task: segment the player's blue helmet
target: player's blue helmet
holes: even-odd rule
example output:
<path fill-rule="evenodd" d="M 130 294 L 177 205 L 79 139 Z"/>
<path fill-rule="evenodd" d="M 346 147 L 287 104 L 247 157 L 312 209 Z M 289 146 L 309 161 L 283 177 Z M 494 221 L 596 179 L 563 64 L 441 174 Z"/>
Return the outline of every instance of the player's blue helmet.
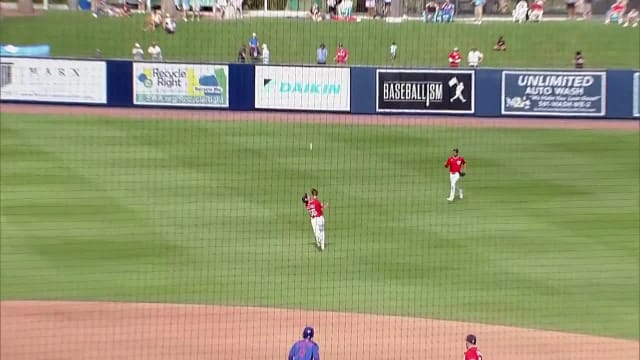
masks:
<path fill-rule="evenodd" d="M 310 339 L 314 337 L 314 331 L 313 327 L 305 327 L 303 331 L 302 336 L 305 339 Z"/>

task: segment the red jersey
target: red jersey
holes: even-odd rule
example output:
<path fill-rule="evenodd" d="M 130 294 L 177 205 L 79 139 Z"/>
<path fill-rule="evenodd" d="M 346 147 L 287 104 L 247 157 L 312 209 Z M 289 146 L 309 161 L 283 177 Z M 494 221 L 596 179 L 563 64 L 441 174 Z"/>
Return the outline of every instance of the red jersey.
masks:
<path fill-rule="evenodd" d="M 344 48 L 339 48 L 336 53 L 336 61 L 339 63 L 346 63 L 349 55 L 348 51 Z"/>
<path fill-rule="evenodd" d="M 624 12 L 626 9 L 626 5 L 623 3 L 617 2 L 611 7 L 611 11 L 615 13 Z"/>
<path fill-rule="evenodd" d="M 317 199 L 312 199 L 308 202 L 306 207 L 310 217 L 313 218 L 322 217 L 323 215 L 323 206 L 321 202 Z"/>
<path fill-rule="evenodd" d="M 465 357 L 465 360 L 482 360 L 482 355 L 476 346 L 472 346 L 464 353 Z"/>
<path fill-rule="evenodd" d="M 449 61 L 450 67 L 459 67 L 460 62 L 462 61 L 462 57 L 460 53 L 461 52 L 459 52 L 454 51 L 449 54 Z"/>
<path fill-rule="evenodd" d="M 539 0 L 538 1 L 534 1 L 531 6 L 531 10 L 543 10 L 543 2 Z"/>
<path fill-rule="evenodd" d="M 463 165 L 467 164 L 465 160 L 462 156 L 454 157 L 453 156 L 448 158 L 444 166 L 448 168 L 449 168 L 450 173 L 457 173 L 461 171 Z"/>

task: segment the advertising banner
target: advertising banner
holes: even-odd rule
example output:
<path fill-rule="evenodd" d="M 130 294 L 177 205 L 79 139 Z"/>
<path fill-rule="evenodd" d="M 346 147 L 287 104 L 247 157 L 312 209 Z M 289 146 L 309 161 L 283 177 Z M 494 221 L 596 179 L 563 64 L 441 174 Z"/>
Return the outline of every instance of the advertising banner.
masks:
<path fill-rule="evenodd" d="M 133 99 L 135 105 L 149 105 L 191 107 L 210 107 L 227 108 L 229 104 L 228 79 L 228 66 L 214 65 L 180 64 L 164 63 L 133 63 Z"/>
<path fill-rule="evenodd" d="M 302 110 L 332 111 L 350 111 L 350 69 L 346 68 L 287 66 L 255 66 L 255 108 L 262 109 Z"/>
<path fill-rule="evenodd" d="M 473 114 L 475 110 L 475 75 L 474 71 L 466 70 L 396 70 L 378 69 L 376 79 L 376 112 L 397 112 L 455 114 Z"/>
<path fill-rule="evenodd" d="M 502 71 L 502 85 L 501 114 L 506 115 L 536 115 L 559 116 L 604 116 L 606 108 L 606 72 L 561 72 L 539 71 Z"/>
<path fill-rule="evenodd" d="M 633 116 L 636 117 L 640 117 L 640 72 L 636 72 L 635 74 L 634 72 L 633 91 Z"/>
<path fill-rule="evenodd" d="M 12 57 L 8 58 L 2 57 L 0 61 L 0 99 L 4 101 L 14 100 L 19 101 L 25 101 L 100 104 L 107 104 L 107 76 L 106 63 L 102 61 L 86 61 Z"/>

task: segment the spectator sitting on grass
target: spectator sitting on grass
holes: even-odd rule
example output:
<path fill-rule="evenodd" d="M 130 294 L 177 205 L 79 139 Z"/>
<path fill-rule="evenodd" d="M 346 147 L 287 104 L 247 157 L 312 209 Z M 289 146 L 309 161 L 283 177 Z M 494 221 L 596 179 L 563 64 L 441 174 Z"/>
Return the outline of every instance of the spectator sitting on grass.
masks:
<path fill-rule="evenodd" d="M 322 18 L 320 13 L 319 6 L 315 2 L 312 6 L 312 7 L 310 10 L 310 16 L 311 18 L 314 22 L 318 22 L 322 20 Z"/>
<path fill-rule="evenodd" d="M 174 34 L 176 30 L 176 23 L 174 19 L 167 12 L 164 22 L 163 26 L 166 33 L 170 34 Z"/>
<path fill-rule="evenodd" d="M 612 21 L 622 24 L 625 11 L 626 11 L 626 0 L 617 0 L 611 7 L 606 16 L 605 24 L 609 24 Z"/>
<path fill-rule="evenodd" d="M 542 21 L 542 19 L 544 12 L 544 0 L 536 0 L 532 2 L 530 11 L 529 16 L 529 20 L 534 22 L 538 22 Z"/>
<path fill-rule="evenodd" d="M 327 60 L 328 54 L 327 50 L 324 44 L 325 43 L 321 43 L 319 48 L 317 50 L 317 64 L 325 65 Z"/>
<path fill-rule="evenodd" d="M 640 21 L 640 13 L 637 9 L 633 9 L 627 14 L 626 19 L 626 21 L 623 26 L 627 27 L 631 24 L 632 27 L 637 27 Z"/>
<path fill-rule="evenodd" d="M 156 11 L 151 12 L 146 19 L 146 25 L 144 29 L 144 31 L 155 31 L 156 27 L 161 26 L 162 24 L 162 16 L 160 11 L 158 10 L 154 10 Z"/>
<path fill-rule="evenodd" d="M 336 55 L 334 59 L 337 65 L 346 65 L 348 60 L 349 54 L 348 49 L 344 48 L 343 44 L 339 44 L 338 48 L 336 52 Z"/>
<path fill-rule="evenodd" d="M 583 69 L 584 67 L 584 58 L 581 51 L 577 51 L 574 58 L 574 65 L 576 69 Z"/>
<path fill-rule="evenodd" d="M 425 5 L 425 9 L 423 13 L 423 21 L 426 22 L 435 22 L 439 10 L 439 6 L 438 5 L 435 1 L 431 0 Z"/>
<path fill-rule="evenodd" d="M 256 59 L 259 57 L 260 53 L 260 48 L 259 50 L 260 43 L 256 33 L 254 33 L 256 32 L 252 33 L 252 36 L 249 41 L 249 54 L 252 59 Z"/>
<path fill-rule="evenodd" d="M 327 0 L 327 6 L 329 13 L 330 16 L 336 16 L 337 14 L 337 0 Z"/>
<path fill-rule="evenodd" d="M 135 44 L 132 50 L 133 60 L 136 61 L 143 61 L 144 59 L 144 52 L 140 45 L 141 44 L 136 43 Z"/>
<path fill-rule="evenodd" d="M 266 43 L 263 43 L 262 46 L 262 53 L 261 55 L 263 64 L 269 64 L 270 60 L 270 52 L 268 48 Z"/>
<path fill-rule="evenodd" d="M 483 55 L 476 47 L 472 48 L 468 54 L 467 60 L 470 67 L 475 68 L 477 68 L 479 65 L 483 60 Z"/>
<path fill-rule="evenodd" d="M 151 60 L 156 61 L 162 61 L 163 59 L 162 51 L 158 44 L 154 41 L 148 49 L 147 53 L 151 56 Z"/>
<path fill-rule="evenodd" d="M 440 9 L 437 16 L 437 21 L 445 23 L 453 22 L 455 13 L 455 5 L 448 0 L 445 0 Z"/>
<path fill-rule="evenodd" d="M 392 62 L 396 62 L 395 61 L 397 54 L 397 46 L 395 42 L 392 42 L 389 49 L 390 53 L 390 58 Z"/>
<path fill-rule="evenodd" d="M 518 23 L 522 23 L 526 22 L 527 18 L 528 10 L 528 4 L 526 0 L 520 0 L 517 4 L 515 8 L 512 13 L 513 19 L 514 22 Z"/>
<path fill-rule="evenodd" d="M 246 63 L 247 57 L 247 52 L 246 45 L 242 44 L 239 50 L 238 51 L 237 62 L 240 63 Z"/>
<path fill-rule="evenodd" d="M 503 36 L 501 35 L 498 40 L 494 48 L 495 51 L 505 51 L 507 50 L 506 45 L 506 41 L 505 41 Z"/>

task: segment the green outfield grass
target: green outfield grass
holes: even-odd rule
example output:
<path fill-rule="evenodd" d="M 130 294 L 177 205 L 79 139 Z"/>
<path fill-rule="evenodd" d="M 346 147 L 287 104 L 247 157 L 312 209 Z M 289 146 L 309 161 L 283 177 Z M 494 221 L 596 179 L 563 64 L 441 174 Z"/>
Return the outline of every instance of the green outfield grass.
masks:
<path fill-rule="evenodd" d="M 133 121 L 2 114 L 1 129 L 1 299 L 80 299 L 235 304 L 411 315 L 564 330 L 638 339 L 639 335 L 638 152 L 640 148 L 637 133 L 576 131 L 475 129 L 182 121 Z M 327 216 L 328 251 L 316 251 L 308 218 L 300 204 L 301 193 L 315 185 L 330 206 Z M 466 199 L 448 205 L 448 176 L 442 164 L 453 144 L 460 146 L 469 163 L 469 175 L 464 180 Z"/>
<path fill-rule="evenodd" d="M 340 41 L 351 51 L 351 65 L 389 65 L 388 48 L 392 41 L 398 42 L 399 50 L 398 66 L 447 66 L 447 54 L 456 45 L 466 52 L 473 46 L 480 48 L 486 55 L 484 66 L 497 67 L 545 68 L 550 67 L 566 68 L 572 66 L 573 53 L 578 50 L 583 50 L 588 68 L 638 68 L 640 61 L 640 34 L 638 30 L 614 25 L 606 26 L 599 22 L 548 22 L 540 24 L 515 24 L 507 22 L 486 23 L 481 26 L 464 23 L 429 25 L 419 22 L 389 24 L 379 21 L 364 21 L 360 23 L 318 23 L 297 19 L 262 19 L 256 18 L 238 21 L 187 23 L 179 22 L 177 35 L 167 35 L 162 32 L 146 33 L 142 32 L 144 16 L 140 15 L 129 18 L 105 18 L 95 19 L 87 13 L 50 12 L 43 16 L 31 18 L 8 18 L 3 20 L 0 42 L 16 44 L 48 43 L 52 45 L 52 55 L 85 57 L 94 55 L 96 47 L 101 49 L 105 57 L 130 58 L 132 45 L 137 41 L 146 48 L 153 39 L 159 42 L 167 59 L 218 62 L 235 62 L 239 46 L 247 42 L 252 32 L 257 32 L 261 40 L 270 46 L 272 63 L 315 63 L 315 48 L 323 41 L 332 53 Z M 509 50 L 503 54 L 490 51 L 501 33 L 506 37 Z"/>

